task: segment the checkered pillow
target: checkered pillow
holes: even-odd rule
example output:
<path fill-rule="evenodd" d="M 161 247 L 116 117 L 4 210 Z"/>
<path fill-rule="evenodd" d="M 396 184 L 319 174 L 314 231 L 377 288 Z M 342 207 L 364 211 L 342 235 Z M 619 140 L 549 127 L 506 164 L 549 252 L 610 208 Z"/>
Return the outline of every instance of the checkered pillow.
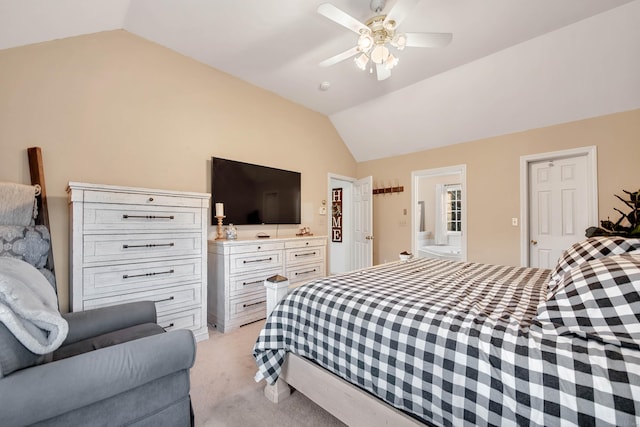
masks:
<path fill-rule="evenodd" d="M 640 252 L 598 258 L 579 264 L 564 275 L 560 290 L 549 300 L 539 307 L 537 319 L 545 327 L 553 327 L 561 334 L 569 333 L 586 338 L 590 338 L 619 346 L 640 349 Z"/>
<path fill-rule="evenodd" d="M 552 270 L 548 287 L 547 300 L 551 299 L 555 293 L 559 290 L 564 275 L 574 267 L 584 262 L 610 255 L 624 254 L 635 250 L 640 249 L 640 239 L 636 238 L 629 238 L 614 236 L 599 236 L 589 238 L 583 241 L 575 243 L 565 251 L 558 261 L 556 267 Z"/>

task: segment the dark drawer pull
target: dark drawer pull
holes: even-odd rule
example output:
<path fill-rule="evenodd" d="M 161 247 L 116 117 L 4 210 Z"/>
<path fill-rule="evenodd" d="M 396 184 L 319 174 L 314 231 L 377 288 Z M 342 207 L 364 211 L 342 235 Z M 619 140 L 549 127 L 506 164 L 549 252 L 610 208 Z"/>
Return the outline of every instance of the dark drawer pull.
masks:
<path fill-rule="evenodd" d="M 318 270 L 314 269 L 312 270 L 310 270 L 301 272 L 297 272 L 295 273 L 296 277 L 298 275 L 302 275 L 316 272 Z"/>
<path fill-rule="evenodd" d="M 314 252 L 303 253 L 299 254 L 295 254 L 295 257 L 300 257 L 317 255 L 316 254 L 315 250 Z"/>
<path fill-rule="evenodd" d="M 257 281 L 247 282 L 243 282 L 242 285 L 245 286 L 249 285 L 258 284 L 263 282 L 263 280 L 255 280 Z"/>
<path fill-rule="evenodd" d="M 243 260 L 243 262 L 244 264 L 249 263 L 261 262 L 270 261 L 274 258 L 270 257 L 268 258 L 259 259 L 253 260 Z"/>
<path fill-rule="evenodd" d="M 163 326 L 164 329 L 169 328 L 174 326 L 174 323 L 173 322 L 168 325 L 166 326 Z"/>
<path fill-rule="evenodd" d="M 167 243 L 163 244 L 151 244 L 133 245 L 129 245 L 123 244 L 123 249 L 136 248 L 147 248 L 162 247 L 166 246 L 173 247 L 175 243 Z"/>
<path fill-rule="evenodd" d="M 263 304 L 267 301 L 265 299 L 264 301 L 260 301 L 255 303 L 245 304 L 243 304 L 243 308 L 245 308 L 258 305 Z"/>
<path fill-rule="evenodd" d="M 175 299 L 175 297 L 174 296 L 170 296 L 170 297 L 158 300 L 155 300 L 154 303 L 158 303 L 167 301 L 171 301 Z"/>
<path fill-rule="evenodd" d="M 124 279 L 140 277 L 148 277 L 163 274 L 171 274 L 175 272 L 172 268 L 171 270 L 167 271 L 157 272 L 145 273 L 133 275 L 129 275 L 125 274 L 121 277 Z"/>
<path fill-rule="evenodd" d="M 166 216 L 145 215 L 131 215 L 123 214 L 123 219 L 135 218 L 146 219 L 154 220 L 157 219 L 168 219 L 172 220 L 176 218 L 172 215 Z"/>

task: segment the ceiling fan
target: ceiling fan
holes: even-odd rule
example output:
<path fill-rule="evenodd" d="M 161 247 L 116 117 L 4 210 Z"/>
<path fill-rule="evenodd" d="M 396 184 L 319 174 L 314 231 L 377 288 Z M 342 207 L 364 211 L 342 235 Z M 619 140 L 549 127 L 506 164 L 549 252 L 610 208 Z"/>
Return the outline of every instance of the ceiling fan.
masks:
<path fill-rule="evenodd" d="M 385 7 L 387 0 L 371 0 L 370 8 L 376 15 L 362 23 L 345 12 L 329 3 L 323 3 L 317 9 L 318 13 L 356 33 L 358 37 L 356 46 L 323 61 L 319 65 L 325 67 L 333 65 L 356 55 L 355 62 L 360 69 L 367 70 L 372 73 L 375 68 L 378 80 L 384 80 L 391 76 L 391 70 L 398 62 L 398 58 L 394 56 L 389 47 L 402 50 L 406 47 L 445 47 L 452 41 L 452 33 L 400 33 L 396 29 L 420 0 L 397 0 L 386 15 L 380 14 Z"/>

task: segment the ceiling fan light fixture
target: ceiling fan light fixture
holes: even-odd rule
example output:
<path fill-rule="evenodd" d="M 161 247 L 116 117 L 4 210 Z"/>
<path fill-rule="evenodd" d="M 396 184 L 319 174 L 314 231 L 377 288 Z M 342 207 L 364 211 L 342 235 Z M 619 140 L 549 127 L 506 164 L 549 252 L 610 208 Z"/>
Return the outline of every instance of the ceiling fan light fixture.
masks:
<path fill-rule="evenodd" d="M 373 40 L 372 35 L 366 32 L 362 32 L 358 40 L 357 47 L 358 45 L 358 50 L 365 53 L 369 51 L 373 45 Z"/>
<path fill-rule="evenodd" d="M 399 60 L 399 59 L 394 56 L 393 54 L 389 54 L 389 55 L 384 62 L 384 65 L 386 69 L 390 70 L 392 69 L 398 64 Z"/>
<path fill-rule="evenodd" d="M 364 70 L 362 71 L 366 70 L 367 64 L 369 61 L 369 57 L 364 53 L 361 54 L 354 59 L 354 61 L 359 69 Z"/>
<path fill-rule="evenodd" d="M 385 30 L 389 32 L 395 30 L 396 24 L 397 23 L 393 20 L 389 20 L 382 23 Z"/>
<path fill-rule="evenodd" d="M 407 43 L 407 38 L 406 34 L 402 33 L 396 33 L 391 41 L 391 45 L 398 49 L 398 50 L 402 50 L 406 47 Z"/>
<path fill-rule="evenodd" d="M 387 0 L 370 0 L 370 8 L 376 15 L 365 21 L 358 20 L 330 3 L 323 3 L 318 6 L 317 12 L 332 21 L 352 31 L 358 35 L 357 44 L 348 50 L 333 56 L 319 63 L 323 68 L 332 65 L 351 57 L 359 69 L 377 74 L 377 81 L 385 80 L 391 76 L 391 71 L 400 61 L 390 52 L 391 47 L 398 50 L 404 50 L 406 46 L 415 47 L 443 47 L 449 44 L 452 38 L 452 33 L 404 33 L 396 31 L 419 0 L 394 0 L 392 5 L 387 6 Z"/>
<path fill-rule="evenodd" d="M 374 63 L 378 64 L 382 64 L 386 61 L 390 54 L 388 48 L 383 44 L 378 44 L 371 50 L 371 59 Z"/>

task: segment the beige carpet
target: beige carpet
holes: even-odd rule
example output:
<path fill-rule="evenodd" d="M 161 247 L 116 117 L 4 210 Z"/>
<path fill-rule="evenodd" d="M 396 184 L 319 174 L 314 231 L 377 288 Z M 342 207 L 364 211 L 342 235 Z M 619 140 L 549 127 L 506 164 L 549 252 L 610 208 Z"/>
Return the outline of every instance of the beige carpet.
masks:
<path fill-rule="evenodd" d="M 252 349 L 263 322 L 258 322 L 225 334 L 210 328 L 210 339 L 198 343 L 196 361 L 191 371 L 191 394 L 195 415 L 195 426 L 221 426 L 230 427 L 253 426 L 304 427 L 345 426 L 340 422 L 300 393 L 294 391 L 288 399 L 278 404 L 274 404 L 267 400 L 263 393 L 265 382 L 256 383 L 253 378 L 257 370 L 255 362 L 251 354 Z"/>

